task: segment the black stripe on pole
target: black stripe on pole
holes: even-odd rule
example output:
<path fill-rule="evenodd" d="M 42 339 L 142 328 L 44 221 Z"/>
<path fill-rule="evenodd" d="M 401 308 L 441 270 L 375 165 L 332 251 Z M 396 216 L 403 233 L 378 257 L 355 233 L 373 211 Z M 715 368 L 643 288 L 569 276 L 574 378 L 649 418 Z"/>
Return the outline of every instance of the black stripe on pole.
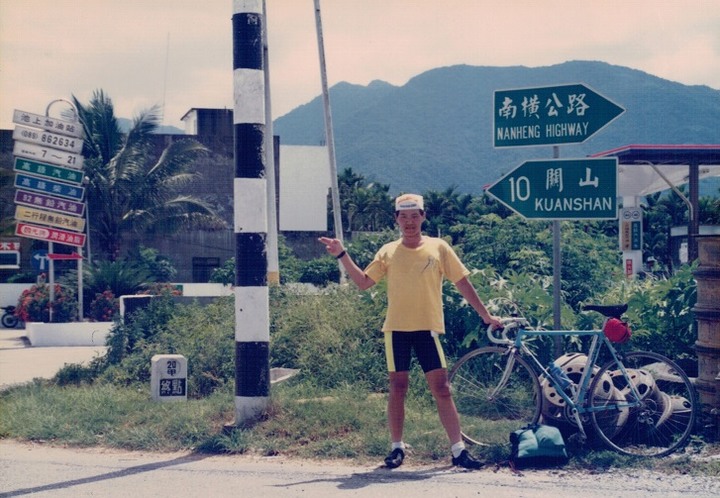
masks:
<path fill-rule="evenodd" d="M 232 18 L 233 30 L 234 34 L 233 41 L 233 69 L 245 68 L 250 69 L 263 69 L 262 23 L 262 16 L 254 13 L 235 13 Z"/>
<path fill-rule="evenodd" d="M 235 178 L 265 178 L 264 144 L 265 124 L 234 124 Z"/>
<path fill-rule="evenodd" d="M 235 233 L 236 241 L 236 272 L 235 285 L 242 287 L 258 287 L 267 285 L 267 266 L 266 235 L 259 233 Z"/>
<path fill-rule="evenodd" d="M 236 378 L 235 395 L 243 397 L 265 397 L 269 396 L 270 386 L 269 370 L 267 366 L 269 363 L 269 344 L 266 342 L 236 342 L 236 358 L 243 360 L 236 363 Z"/>

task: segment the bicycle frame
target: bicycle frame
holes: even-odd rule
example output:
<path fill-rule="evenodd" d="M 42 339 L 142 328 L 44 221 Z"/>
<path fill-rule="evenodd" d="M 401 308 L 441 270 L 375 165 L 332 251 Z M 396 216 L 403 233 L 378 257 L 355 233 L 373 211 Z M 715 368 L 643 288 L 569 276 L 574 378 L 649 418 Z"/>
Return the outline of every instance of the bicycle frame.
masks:
<path fill-rule="evenodd" d="M 506 345 L 509 350 L 509 357 L 501 381 L 492 394 L 495 394 L 501 390 L 507 381 L 513 366 L 515 355 L 520 355 L 532 361 L 537 373 L 542 373 L 555 389 L 571 410 L 577 426 L 584 437 L 585 432 L 580 419 L 581 415 L 588 414 L 594 411 L 617 410 L 636 407 L 641 403 L 641 397 L 634 383 L 630 381 L 629 375 L 612 344 L 605 336 L 603 330 L 535 330 L 526 328 L 517 321 L 510 321 L 503 330 L 502 339 L 496 338 L 488 328 L 488 336 L 493 343 Z M 557 337 L 560 336 L 588 336 L 592 338 L 585 366 L 577 387 L 573 383 L 570 395 L 562 388 L 536 356 L 524 343 L 523 339 L 527 337 Z M 589 406 L 588 394 L 592 371 L 603 345 L 617 363 L 635 401 L 610 403 L 600 407 Z M 514 329 L 517 333 L 514 339 L 507 338 L 507 332 Z"/>

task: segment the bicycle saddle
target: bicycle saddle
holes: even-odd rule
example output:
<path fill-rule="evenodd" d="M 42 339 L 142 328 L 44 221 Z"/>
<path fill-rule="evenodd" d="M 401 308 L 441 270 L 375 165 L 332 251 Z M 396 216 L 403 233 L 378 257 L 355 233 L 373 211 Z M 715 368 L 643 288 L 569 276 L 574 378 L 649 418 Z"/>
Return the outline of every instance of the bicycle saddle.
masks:
<path fill-rule="evenodd" d="M 584 305 L 582 310 L 594 311 L 598 312 L 602 314 L 607 317 L 611 317 L 620 318 L 623 313 L 628 310 L 628 304 L 606 305 Z"/>

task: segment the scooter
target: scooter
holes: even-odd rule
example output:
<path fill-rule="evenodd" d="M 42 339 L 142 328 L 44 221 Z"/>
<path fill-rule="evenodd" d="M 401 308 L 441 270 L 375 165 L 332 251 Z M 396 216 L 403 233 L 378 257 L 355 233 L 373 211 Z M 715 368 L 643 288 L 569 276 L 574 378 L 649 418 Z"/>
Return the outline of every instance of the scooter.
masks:
<path fill-rule="evenodd" d="M 15 306 L 7 306 L 3 307 L 0 307 L 4 312 L 0 320 L 4 328 L 16 328 L 20 324 L 20 320 L 14 314 L 15 310 Z"/>

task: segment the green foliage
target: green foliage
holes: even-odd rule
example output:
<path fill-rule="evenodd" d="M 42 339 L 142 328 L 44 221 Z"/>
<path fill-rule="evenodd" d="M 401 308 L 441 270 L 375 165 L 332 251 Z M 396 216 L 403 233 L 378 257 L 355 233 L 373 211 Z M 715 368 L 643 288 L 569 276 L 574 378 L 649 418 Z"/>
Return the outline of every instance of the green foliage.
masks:
<path fill-rule="evenodd" d="M 511 216 L 504 219 L 495 214 L 482 215 L 474 224 L 462 224 L 454 226 L 450 230 L 454 243 L 466 266 L 479 269 L 486 268 L 503 269 L 517 266 L 514 253 L 521 248 L 533 247 L 546 253 L 551 246 L 552 240 L 547 223 L 526 221 L 518 216 Z"/>
<path fill-rule="evenodd" d="M 31 283 L 37 281 L 37 274 L 33 271 L 27 271 L 23 272 L 19 272 L 15 273 L 7 278 L 6 283 Z"/>
<path fill-rule="evenodd" d="M 294 254 L 292 250 L 287 244 L 284 237 L 281 234 L 278 238 L 278 254 L 280 270 L 281 283 L 298 282 L 301 274 L 304 262 L 297 258 Z M 209 282 L 220 283 L 227 285 L 234 285 L 235 281 L 235 258 L 229 258 L 224 262 L 222 266 L 213 270 L 210 277 Z"/>
<path fill-rule="evenodd" d="M 189 394 L 194 397 L 208 396 L 217 390 L 233 385 L 235 372 L 234 298 L 230 297 L 223 297 L 205 307 L 195 304 L 187 306 L 177 306 L 174 314 L 153 340 L 154 344 L 153 350 L 158 350 L 165 354 L 181 354 L 188 359 L 188 384 Z"/>
<path fill-rule="evenodd" d="M 228 258 L 220 267 L 213 269 L 208 282 L 215 283 L 219 283 L 227 285 L 234 285 L 235 281 L 235 258 Z"/>
<path fill-rule="evenodd" d="M 353 235 L 354 236 L 345 243 L 348 251 L 357 265 L 361 268 L 367 267 L 373 259 L 378 250 L 385 244 L 400 237 L 396 231 L 388 228 L 380 232 L 372 233 L 365 233 L 361 232 Z"/>
<path fill-rule="evenodd" d="M 228 297 L 205 308 L 198 305 L 181 305 L 176 303 L 171 296 L 166 294 L 152 298 L 147 307 L 138 309 L 114 326 L 108 339 L 108 350 L 100 379 L 114 384 L 125 385 L 150 382 L 151 358 L 157 354 L 183 354 L 188 360 L 188 396 L 207 396 L 216 389 L 225 385 L 234 373 L 233 320 L 233 307 Z"/>
<path fill-rule="evenodd" d="M 364 385 L 372 391 L 383 389 L 387 381 L 386 367 L 384 361 L 382 334 L 379 332 L 384 318 L 384 304 L 375 300 L 371 293 L 362 293 L 352 288 L 333 286 L 321 292 L 292 291 L 286 288 L 272 288 L 273 295 L 271 340 L 270 345 L 273 366 L 279 366 L 300 369 L 304 379 L 320 386 L 330 388 L 348 384 Z"/>
<path fill-rule="evenodd" d="M 679 360 L 696 357 L 693 347 L 698 335 L 692 310 L 697 300 L 697 285 L 692 274 L 693 266 L 684 265 L 670 278 L 661 277 L 629 280 L 621 279 L 600 298 L 602 302 L 611 303 L 626 302 L 630 305 L 626 314 L 633 332 L 631 341 L 633 348 L 658 352 L 670 358 Z"/>
<path fill-rule="evenodd" d="M 339 280 L 340 272 L 338 261 L 334 258 L 330 256 L 326 256 L 321 258 L 315 259 L 304 263 L 301 267 L 298 282 L 305 283 L 321 286 L 325 286 L 332 282 L 336 282 Z"/>
<path fill-rule="evenodd" d="M 110 365 L 117 365 L 127 358 L 140 352 L 144 352 L 154 344 L 157 336 L 163 331 L 168 322 L 177 311 L 178 306 L 170 296 L 161 296 L 151 299 L 147 307 L 141 308 L 127 315 L 124 321 L 117 322 L 111 330 L 107 341 L 108 349 L 106 359 Z M 148 356 L 147 371 L 141 372 L 133 372 L 128 370 L 126 378 L 140 381 L 149 380 L 149 358 Z"/>
<path fill-rule="evenodd" d="M 553 300 L 550 277 L 523 273 L 507 272 L 501 276 L 490 269 L 474 271 L 469 278 L 491 314 L 498 316 L 524 316 L 536 327 L 553 328 Z M 462 298 L 454 286 L 446 282 L 444 286 L 444 305 L 446 332 L 444 338 L 446 351 L 450 357 L 458 357 L 474 347 L 487 345 L 486 328 L 475 311 Z M 553 354 L 553 345 L 549 339 L 537 339 L 530 342 L 536 352 L 543 360 Z M 564 303 L 561 307 L 561 318 L 564 326 L 573 327 L 576 322 L 575 313 Z"/>
<path fill-rule="evenodd" d="M 140 262 L 127 258 L 113 261 L 107 260 L 94 260 L 92 265 L 85 265 L 85 272 L 83 278 L 85 292 L 92 296 L 109 289 L 115 296 L 132 295 L 141 290 L 145 284 L 155 281 L 149 268 Z"/>
<path fill-rule="evenodd" d="M 351 233 L 355 231 L 377 231 L 393 224 L 393 207 L 390 201 L 389 185 L 372 182 L 368 183 L 364 176 L 356 174 L 351 168 L 347 168 L 338 175 L 338 184 L 341 209 L 341 217 L 344 231 Z M 328 199 L 328 226 L 334 232 L 334 219 L 331 199 Z"/>
<path fill-rule="evenodd" d="M 596 294 L 600 294 L 612 284 L 613 276 L 622 278 L 621 261 L 616 239 L 604 235 L 590 225 L 583 225 L 567 222 L 562 224 L 561 255 L 561 274 L 564 299 L 571 307 L 577 309 L 580 303 L 586 301 Z"/>
<path fill-rule="evenodd" d="M 130 251 L 127 260 L 137 262 L 140 266 L 144 266 L 149 272 L 151 280 L 159 282 L 173 282 L 177 274 L 177 271 L 168 257 L 160 254 L 158 250 L 141 246 L 139 249 L 134 249 Z"/>
<path fill-rule="evenodd" d="M 553 275 L 553 247 L 551 227 L 547 222 L 527 221 L 516 215 L 503 218 L 495 214 L 482 215 L 474 224 L 460 224 L 451 228 L 449 232 L 454 241 L 456 249 L 469 268 L 491 268 L 501 273 L 529 274 L 540 277 Z M 610 284 L 613 273 L 617 273 L 620 266 L 616 242 L 602 233 L 603 227 L 591 224 L 563 223 L 561 227 L 562 290 L 564 300 L 574 308 L 594 294 L 601 292 Z"/>

